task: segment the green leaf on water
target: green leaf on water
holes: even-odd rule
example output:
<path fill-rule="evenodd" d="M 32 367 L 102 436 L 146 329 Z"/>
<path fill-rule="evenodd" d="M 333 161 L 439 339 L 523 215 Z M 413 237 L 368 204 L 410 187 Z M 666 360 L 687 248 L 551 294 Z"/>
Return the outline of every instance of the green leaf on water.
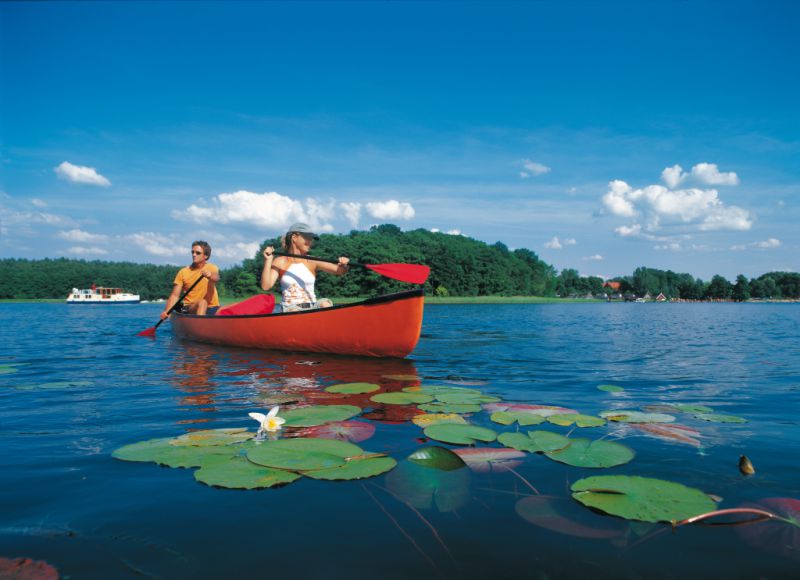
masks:
<path fill-rule="evenodd" d="M 477 404 L 449 404 L 437 402 L 428 403 L 419 405 L 419 409 L 429 413 L 433 413 L 446 414 L 450 413 L 463 414 L 480 412 L 482 409 L 481 405 Z"/>
<path fill-rule="evenodd" d="M 659 413 L 648 413 L 632 410 L 608 410 L 600 413 L 599 416 L 610 421 L 632 423 L 663 423 L 675 421 L 675 417 L 671 415 Z"/>
<path fill-rule="evenodd" d="M 211 446 L 207 447 L 191 446 L 176 446 L 171 443 L 175 440 L 171 438 L 160 438 L 140 442 L 124 446 L 111 453 L 114 458 L 125 461 L 138 462 L 151 462 L 175 468 L 181 468 L 200 467 L 208 463 L 216 461 L 222 458 L 232 458 L 238 455 L 240 450 L 233 446 Z"/>
<path fill-rule="evenodd" d="M 505 446 L 532 453 L 544 453 L 559 450 L 569 446 L 570 439 L 562 435 L 546 431 L 537 430 L 526 433 L 522 432 L 512 433 L 503 433 L 498 437 L 498 441 Z"/>
<path fill-rule="evenodd" d="M 694 415 L 695 418 L 708 422 L 721 423 L 744 423 L 748 422 L 747 419 L 737 416 L 720 414 L 710 413 L 699 413 Z"/>
<path fill-rule="evenodd" d="M 267 488 L 290 483 L 300 478 L 299 474 L 283 470 L 270 468 L 255 464 L 242 457 L 235 457 L 222 461 L 217 461 L 203 466 L 193 474 L 196 480 L 210 486 L 234 489 L 250 489 Z"/>
<path fill-rule="evenodd" d="M 576 467 L 595 468 L 609 468 L 630 462 L 635 455 L 632 449 L 619 443 L 601 440 L 592 441 L 588 439 L 570 439 L 570 445 L 558 451 L 546 453 L 547 458 Z"/>
<path fill-rule="evenodd" d="M 235 443 L 242 442 L 253 438 L 255 434 L 249 431 L 245 428 L 224 428 L 220 429 L 214 429 L 191 432 L 172 439 L 171 444 L 175 446 L 212 446 L 229 445 Z"/>
<path fill-rule="evenodd" d="M 378 403 L 394 405 L 408 405 L 433 402 L 433 397 L 429 395 L 420 393 L 396 392 L 391 393 L 382 393 L 371 397 L 370 400 Z"/>
<path fill-rule="evenodd" d="M 438 446 L 430 446 L 419 449 L 407 457 L 407 460 L 425 467 L 447 471 L 458 469 L 465 466 L 465 463 L 460 456 L 449 449 Z"/>
<path fill-rule="evenodd" d="M 665 480 L 635 476 L 593 476 L 575 482 L 571 487 L 573 498 L 586 506 L 609 514 L 627 519 L 648 522 L 667 522 L 678 521 L 715 510 L 717 505 L 708 495 L 699 490 Z"/>
<path fill-rule="evenodd" d="M 307 427 L 321 425 L 327 423 L 347 420 L 361 413 L 360 407 L 349 405 L 313 405 L 311 406 L 281 411 L 280 416 L 286 419 L 285 427 Z"/>
<path fill-rule="evenodd" d="M 449 423 L 439 423 L 430 426 L 424 429 L 425 436 L 445 443 L 465 445 L 473 445 L 477 441 L 490 442 L 496 440 L 497 434 L 490 429 L 473 425 L 469 425 Z"/>
<path fill-rule="evenodd" d="M 338 467 L 326 469 L 310 471 L 304 471 L 303 475 L 314 479 L 325 480 L 349 480 L 362 479 L 376 476 L 392 470 L 397 464 L 396 460 L 390 457 L 359 457 L 347 461 L 345 465 Z"/>
<path fill-rule="evenodd" d="M 481 395 L 481 391 L 475 389 L 460 387 L 441 385 L 427 385 L 421 386 L 407 387 L 401 390 L 405 392 L 426 394 L 435 397 L 442 395 L 462 394 Z"/>
<path fill-rule="evenodd" d="M 299 471 L 334 468 L 344 465 L 348 457 L 355 457 L 363 454 L 363 450 L 355 444 L 337 440 L 312 438 L 295 438 L 262 442 L 251 447 L 247 452 L 247 459 L 259 465 L 280 469 Z"/>
<path fill-rule="evenodd" d="M 346 383 L 333 385 L 326 388 L 325 391 L 330 393 L 351 394 L 361 394 L 373 392 L 379 390 L 381 386 L 371 383 L 358 382 L 354 383 Z"/>
<path fill-rule="evenodd" d="M 544 422 L 546 418 L 541 415 L 528 412 L 496 411 L 490 415 L 490 419 L 495 422 L 505 425 L 510 425 L 516 422 L 521 426 L 528 426 L 540 424 Z"/>
<path fill-rule="evenodd" d="M 500 397 L 490 396 L 490 395 L 462 393 L 444 393 L 435 395 L 437 401 L 448 404 L 477 404 L 492 403 L 501 401 Z"/>
<path fill-rule="evenodd" d="M 574 424 L 578 427 L 582 428 L 591 427 L 598 427 L 606 424 L 606 420 L 598 417 L 580 414 L 563 414 L 561 415 L 552 415 L 546 418 L 548 422 L 561 426 L 569 426 Z"/>
<path fill-rule="evenodd" d="M 599 390 L 611 393 L 622 392 L 625 390 L 623 387 L 617 385 L 609 384 L 605 384 L 601 385 L 598 385 L 597 388 Z"/>
<path fill-rule="evenodd" d="M 676 404 L 673 406 L 681 412 L 690 413 L 712 413 L 713 409 L 710 407 L 701 405 Z"/>
<path fill-rule="evenodd" d="M 415 415 L 412 419 L 412 422 L 423 429 L 431 425 L 439 423 L 448 423 L 467 424 L 466 420 L 460 415 L 453 413 L 427 413 Z"/>

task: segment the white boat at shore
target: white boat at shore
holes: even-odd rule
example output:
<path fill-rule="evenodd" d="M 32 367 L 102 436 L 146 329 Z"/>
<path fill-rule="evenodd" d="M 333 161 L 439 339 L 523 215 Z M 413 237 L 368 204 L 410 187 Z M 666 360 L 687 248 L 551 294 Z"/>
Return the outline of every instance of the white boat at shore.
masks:
<path fill-rule="evenodd" d="M 125 292 L 120 288 L 115 288 L 97 287 L 93 285 L 91 289 L 80 289 L 74 288 L 65 301 L 69 304 L 134 304 L 140 302 L 140 296 L 138 295 Z"/>

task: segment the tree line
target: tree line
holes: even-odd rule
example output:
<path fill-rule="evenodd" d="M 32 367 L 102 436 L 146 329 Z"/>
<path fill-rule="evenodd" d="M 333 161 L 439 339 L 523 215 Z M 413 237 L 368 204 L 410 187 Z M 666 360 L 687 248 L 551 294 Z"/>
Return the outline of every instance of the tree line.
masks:
<path fill-rule="evenodd" d="M 363 231 L 352 231 L 348 234 L 323 234 L 313 250 L 315 256 L 332 259 L 343 255 L 364 264 L 400 263 L 425 264 L 431 267 L 431 275 L 425 285 L 426 294 L 436 296 L 600 296 L 611 291 L 600 277 L 583 277 L 574 269 L 557 270 L 540 259 L 535 252 L 524 248 L 512 250 L 500 242 L 488 244 L 466 237 L 419 229 L 405 232 L 395 225 L 385 224 Z M 88 288 L 92 285 L 118 287 L 141 296 L 144 301 L 164 298 L 169 294 L 177 267 L 126 262 L 89 261 L 60 258 L 43 260 L 1 259 L 3 275 L 0 279 L 0 299 L 64 299 L 72 288 Z M 620 292 L 639 296 L 664 294 L 668 298 L 703 300 L 707 299 L 800 298 L 800 273 L 772 272 L 750 280 L 741 274 L 733 283 L 718 275 L 707 282 L 687 274 L 642 267 L 636 269 L 632 275 L 615 278 Z M 317 280 L 317 296 L 344 297 L 374 296 L 408 289 L 409 285 L 360 268 L 352 268 L 348 275 L 341 277 L 322 275 Z M 264 241 L 256 255 L 235 266 L 221 270 L 220 296 L 236 299 L 261 292 L 258 284 L 263 264 L 262 249 L 268 245 L 279 247 L 277 238 Z"/>

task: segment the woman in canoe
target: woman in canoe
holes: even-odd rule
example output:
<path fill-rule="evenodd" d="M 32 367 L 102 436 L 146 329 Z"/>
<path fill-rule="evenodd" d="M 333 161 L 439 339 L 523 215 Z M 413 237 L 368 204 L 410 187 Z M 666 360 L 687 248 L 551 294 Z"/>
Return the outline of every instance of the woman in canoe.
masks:
<path fill-rule="evenodd" d="M 345 257 L 339 257 L 338 264 L 333 264 L 286 256 L 274 256 L 274 248 L 268 245 L 263 252 L 265 262 L 261 277 L 261 288 L 268 292 L 279 280 L 282 294 L 281 311 L 288 312 L 306 309 L 332 307 L 332 302 L 328 299 L 317 300 L 315 292 L 315 281 L 318 270 L 340 276 L 347 272 L 349 259 Z M 294 223 L 281 240 L 282 250 L 287 253 L 304 256 L 308 254 L 315 240 L 320 239 L 306 223 Z"/>

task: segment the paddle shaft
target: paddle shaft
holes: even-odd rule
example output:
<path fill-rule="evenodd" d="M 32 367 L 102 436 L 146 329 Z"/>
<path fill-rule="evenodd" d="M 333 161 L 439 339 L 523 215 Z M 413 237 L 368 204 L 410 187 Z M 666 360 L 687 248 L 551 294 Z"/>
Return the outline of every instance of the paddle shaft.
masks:
<path fill-rule="evenodd" d="M 307 255 L 301 255 L 283 252 L 275 251 L 273 255 L 293 258 L 306 259 L 314 261 L 324 262 L 334 264 L 339 264 L 338 260 L 327 259 L 309 256 Z M 349 261 L 347 265 L 352 266 L 364 268 L 368 267 L 367 265 L 352 261 Z"/>
<path fill-rule="evenodd" d="M 167 312 L 167 317 L 181 304 L 183 300 L 199 283 L 204 277 L 202 273 L 195 281 L 179 298 L 176 302 Z M 167 318 L 162 318 L 153 328 L 153 330 L 157 329 Z"/>

